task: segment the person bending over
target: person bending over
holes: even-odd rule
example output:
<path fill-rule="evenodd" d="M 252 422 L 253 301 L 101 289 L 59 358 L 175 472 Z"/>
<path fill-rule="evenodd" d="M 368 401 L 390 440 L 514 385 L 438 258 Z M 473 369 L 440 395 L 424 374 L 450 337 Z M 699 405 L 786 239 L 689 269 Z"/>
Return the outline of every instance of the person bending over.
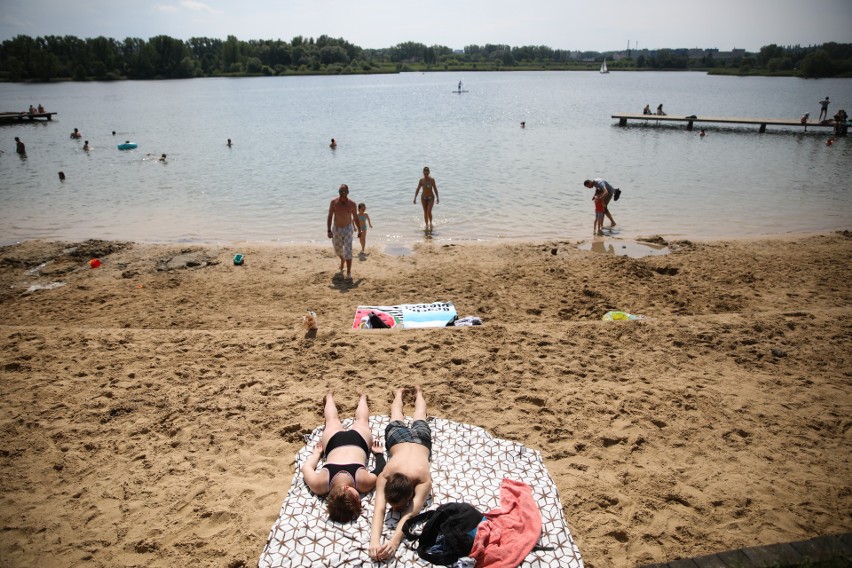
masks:
<path fill-rule="evenodd" d="M 410 427 L 405 426 L 403 410 L 403 389 L 397 389 L 391 408 L 391 421 L 386 428 L 385 439 L 389 458 L 386 466 L 377 479 L 369 552 L 372 560 L 387 560 L 393 557 L 404 536 L 402 529 L 407 519 L 421 511 L 432 488 L 430 465 L 432 440 L 430 428 L 426 420 L 426 405 L 420 387 L 416 387 L 414 419 Z M 386 543 L 381 543 L 386 505 L 390 505 L 391 509 L 403 513 L 392 536 Z"/>
<path fill-rule="evenodd" d="M 320 495 L 328 494 L 327 503 L 329 516 L 332 521 L 344 523 L 354 520 L 361 514 L 360 494 L 369 492 L 375 488 L 377 477 L 385 466 L 385 461 L 381 444 L 377 441 L 373 441 L 369 423 L 369 412 L 366 395 L 361 395 L 355 415 L 355 421 L 350 429 L 345 431 L 339 417 L 331 390 L 326 396 L 324 409 L 325 425 L 323 436 L 320 443 L 302 466 L 301 470 L 306 483 L 313 493 Z M 366 470 L 367 460 L 371 447 L 376 459 L 376 467 L 371 473 Z M 322 456 L 326 462 L 319 471 L 315 470 Z"/>

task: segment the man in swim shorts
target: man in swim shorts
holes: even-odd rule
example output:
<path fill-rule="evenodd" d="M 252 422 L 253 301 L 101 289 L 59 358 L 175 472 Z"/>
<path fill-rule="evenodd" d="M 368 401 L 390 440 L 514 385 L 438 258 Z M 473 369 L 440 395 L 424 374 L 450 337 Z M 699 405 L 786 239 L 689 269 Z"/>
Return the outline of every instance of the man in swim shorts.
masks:
<path fill-rule="evenodd" d="M 332 200 L 329 207 L 327 220 L 328 238 L 332 239 L 335 253 L 340 259 L 339 271 L 343 271 L 345 265 L 347 272 L 346 276 L 347 280 L 351 280 L 352 252 L 352 245 L 353 235 L 357 227 L 357 208 L 355 203 L 348 198 L 349 190 L 347 184 L 341 184 L 339 191 L 339 197 Z"/>
<path fill-rule="evenodd" d="M 422 510 L 432 487 L 430 468 L 431 446 L 431 432 L 426 417 L 426 404 L 420 389 L 416 387 L 414 419 L 410 427 L 405 425 L 403 410 L 403 389 L 397 389 L 391 408 L 391 421 L 387 426 L 385 434 L 388 457 L 387 465 L 377 479 L 369 552 L 372 560 L 387 560 L 393 557 L 404 536 L 402 530 L 405 521 Z M 382 533 L 386 503 L 394 510 L 403 512 L 390 539 L 382 544 Z"/>

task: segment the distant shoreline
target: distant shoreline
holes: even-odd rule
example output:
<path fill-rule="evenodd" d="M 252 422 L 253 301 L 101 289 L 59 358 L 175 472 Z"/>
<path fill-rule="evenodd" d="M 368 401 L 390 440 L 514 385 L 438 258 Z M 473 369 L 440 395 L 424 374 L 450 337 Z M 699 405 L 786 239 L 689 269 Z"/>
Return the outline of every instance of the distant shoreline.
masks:
<path fill-rule="evenodd" d="M 88 78 L 84 80 L 78 80 L 71 77 L 54 78 L 47 80 L 10 81 L 5 79 L 0 79 L 0 83 L 21 84 L 41 84 L 74 82 L 79 83 L 93 82 L 160 81 L 217 78 L 297 77 L 312 76 L 392 75 L 406 73 L 435 73 L 458 72 L 472 73 L 481 72 L 521 72 L 544 71 L 570 71 L 599 72 L 599 63 L 590 63 L 586 65 L 540 65 L 518 66 L 509 68 L 495 65 L 491 66 L 472 64 L 468 66 L 459 66 L 448 68 L 439 68 L 421 65 L 406 65 L 404 69 L 391 68 L 387 69 L 333 72 L 311 71 L 289 71 L 273 75 L 261 73 L 224 73 L 206 76 L 177 79 L 165 77 L 158 77 L 151 79 L 137 79 L 126 77 L 103 79 Z M 755 70 L 743 72 L 737 69 L 703 68 L 677 69 L 639 68 L 615 69 L 611 68 L 609 73 L 632 72 L 674 72 L 678 73 L 693 72 L 721 76 L 754 77 L 782 77 L 805 78 L 794 72 Z M 852 77 L 841 76 L 831 78 L 848 79 Z"/>

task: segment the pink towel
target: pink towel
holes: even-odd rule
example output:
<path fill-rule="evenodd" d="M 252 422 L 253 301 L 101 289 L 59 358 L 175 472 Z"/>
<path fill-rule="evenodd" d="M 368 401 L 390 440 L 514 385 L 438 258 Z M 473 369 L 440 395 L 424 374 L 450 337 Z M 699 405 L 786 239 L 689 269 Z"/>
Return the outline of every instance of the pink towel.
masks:
<path fill-rule="evenodd" d="M 470 556 L 476 560 L 476 568 L 516 568 L 533 548 L 540 538 L 542 527 L 541 515 L 537 505 L 532 496 L 531 487 L 524 483 L 505 478 L 501 482 L 500 492 L 501 506 L 485 514 L 486 520 L 479 525 Z"/>

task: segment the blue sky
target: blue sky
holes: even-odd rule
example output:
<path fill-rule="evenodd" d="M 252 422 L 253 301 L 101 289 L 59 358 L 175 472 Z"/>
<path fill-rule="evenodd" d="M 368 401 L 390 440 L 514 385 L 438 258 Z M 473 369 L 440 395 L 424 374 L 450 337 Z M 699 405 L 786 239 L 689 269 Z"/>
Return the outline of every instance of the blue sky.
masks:
<path fill-rule="evenodd" d="M 323 34 L 344 39 L 365 48 L 388 47 L 406 41 L 444 45 L 458 50 L 469 44 L 547 45 L 555 49 L 609 51 L 637 45 L 641 48 L 686 47 L 757 50 L 763 45 L 810 45 L 828 42 L 852 43 L 852 0 L 583 0 L 219 0 L 0 0 L 0 41 L 19 35 L 72 35 L 81 38 L 104 36 L 121 40 L 127 37 L 149 38 L 161 34 L 177 38 L 235 36 L 241 39 L 281 39 L 289 41 L 295 36 L 317 37 Z"/>

